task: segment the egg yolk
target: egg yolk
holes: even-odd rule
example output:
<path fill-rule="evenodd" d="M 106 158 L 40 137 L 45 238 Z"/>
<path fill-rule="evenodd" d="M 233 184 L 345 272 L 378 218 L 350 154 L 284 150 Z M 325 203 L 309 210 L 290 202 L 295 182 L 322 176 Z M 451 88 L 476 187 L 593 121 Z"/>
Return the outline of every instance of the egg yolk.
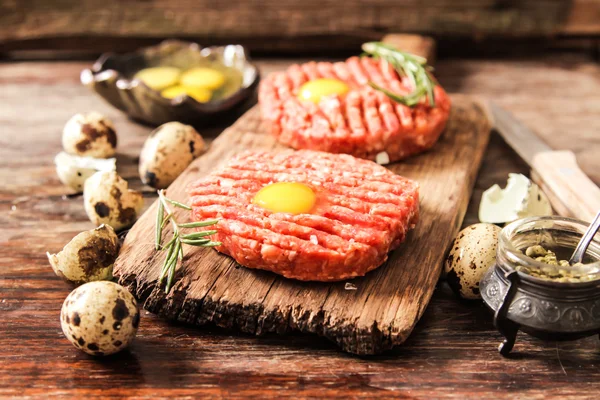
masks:
<path fill-rule="evenodd" d="M 139 79 L 152 89 L 159 91 L 170 86 L 174 85 L 178 82 L 181 72 L 178 68 L 172 67 L 154 67 L 150 68 L 146 68 L 139 71 L 135 74 L 135 78 Z"/>
<path fill-rule="evenodd" d="M 300 100 L 311 101 L 318 104 L 322 97 L 334 95 L 345 95 L 350 89 L 348 85 L 342 81 L 334 79 L 325 78 L 323 79 L 318 79 L 309 81 L 302 85 L 299 90 L 298 97 Z"/>
<path fill-rule="evenodd" d="M 181 77 L 180 81 L 183 86 L 188 86 L 199 87 L 210 90 L 217 90 L 225 84 L 226 78 L 224 74 L 217 70 L 210 68 L 199 67 L 197 68 L 193 68 L 183 73 Z"/>
<path fill-rule="evenodd" d="M 304 184 L 293 182 L 278 182 L 263 187 L 253 198 L 252 203 L 270 211 L 295 214 L 309 213 L 314 205 L 316 200 L 316 196 L 312 189 Z"/>
<path fill-rule="evenodd" d="M 203 103 L 208 102 L 211 98 L 212 94 L 211 91 L 200 87 L 193 87 L 178 85 L 162 90 L 161 95 L 166 98 L 172 99 L 182 95 L 187 95 L 193 98 L 197 101 Z"/>

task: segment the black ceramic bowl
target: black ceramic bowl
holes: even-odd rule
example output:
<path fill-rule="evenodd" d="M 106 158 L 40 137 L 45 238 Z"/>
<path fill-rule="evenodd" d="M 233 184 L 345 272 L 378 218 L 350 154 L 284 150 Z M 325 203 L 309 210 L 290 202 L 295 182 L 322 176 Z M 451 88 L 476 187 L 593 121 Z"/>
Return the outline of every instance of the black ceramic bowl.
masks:
<path fill-rule="evenodd" d="M 259 69 L 250 62 L 245 47 L 238 45 L 217 46 L 203 48 L 195 43 L 172 40 L 167 40 L 156 46 L 144 48 L 134 53 L 119 55 L 108 53 L 101 56 L 90 69 L 85 69 L 81 74 L 81 82 L 92 89 L 112 105 L 135 119 L 154 125 L 158 125 L 171 121 L 177 121 L 195 125 L 207 123 L 231 114 L 255 92 L 259 79 Z M 136 72 L 147 67 L 172 66 L 185 70 L 194 67 L 208 65 L 216 62 L 221 63 L 228 67 L 234 68 L 240 71 L 242 78 L 241 88 L 223 98 L 205 103 L 201 103 L 188 96 L 184 96 L 173 99 L 165 98 L 139 80 L 134 78 Z"/>

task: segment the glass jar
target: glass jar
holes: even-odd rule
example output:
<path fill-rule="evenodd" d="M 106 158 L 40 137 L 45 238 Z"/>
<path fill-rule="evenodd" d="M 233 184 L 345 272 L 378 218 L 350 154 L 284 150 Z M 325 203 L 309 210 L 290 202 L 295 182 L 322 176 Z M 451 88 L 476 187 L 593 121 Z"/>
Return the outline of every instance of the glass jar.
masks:
<path fill-rule="evenodd" d="M 525 251 L 529 246 L 539 245 L 556 253 L 558 259 L 569 259 L 575 248 L 588 226 L 585 222 L 573 219 L 560 217 L 534 217 L 518 220 L 504 227 L 499 236 L 496 264 L 487 271 L 480 284 L 483 301 L 494 311 L 494 324 L 506 338 L 498 350 L 504 355 L 508 354 L 513 347 L 517 332 L 521 330 L 536 337 L 557 340 L 569 340 L 583 337 L 600 332 L 600 234 L 596 234 L 585 255 L 582 265 L 567 267 L 554 266 L 543 263 L 525 255 Z M 561 282 L 544 277 L 533 276 L 536 272 L 548 276 L 560 276 L 560 269 L 572 271 L 577 278 Z"/>

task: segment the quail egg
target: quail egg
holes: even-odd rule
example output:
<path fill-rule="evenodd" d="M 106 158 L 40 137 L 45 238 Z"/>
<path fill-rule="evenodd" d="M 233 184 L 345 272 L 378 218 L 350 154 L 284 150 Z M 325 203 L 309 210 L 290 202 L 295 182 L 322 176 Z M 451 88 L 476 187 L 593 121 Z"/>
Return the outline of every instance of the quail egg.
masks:
<path fill-rule="evenodd" d="M 181 174 L 190 163 L 204 151 L 205 145 L 203 138 L 193 127 L 176 122 L 170 122 L 162 125 L 152 132 L 144 144 L 140 157 L 139 172 L 142 181 L 146 184 L 158 189 L 166 188 Z"/>
<path fill-rule="evenodd" d="M 62 330 L 67 339 L 76 347 L 89 354 L 98 356 L 114 354 L 126 348 L 135 337 L 140 319 L 137 301 L 125 288 L 115 283 L 107 281 L 98 281 L 84 284 L 72 291 L 63 303 L 60 316 Z"/>
<path fill-rule="evenodd" d="M 123 179 L 114 171 L 108 172 L 97 172 L 86 180 L 84 187 L 84 196 L 83 196 L 85 211 L 92 222 L 98 226 L 102 224 L 106 224 L 117 230 L 131 226 L 135 221 L 143 206 L 143 198 L 141 192 L 128 189 L 128 183 Z"/>
<path fill-rule="evenodd" d="M 70 187 L 79 193 L 82 192 L 85 180 L 98 171 L 112 171 L 116 170 L 116 158 L 105 159 L 101 159 L 89 157 L 82 157 L 69 154 L 65 152 L 61 152 L 56 156 L 54 160 L 56 167 L 57 174 L 62 183 Z"/>
<path fill-rule="evenodd" d="M 495 263 L 498 238 L 501 228 L 493 224 L 479 223 L 468 227 L 459 232 L 452 245 L 452 247 L 445 262 L 444 269 L 446 280 L 450 286 L 459 297 L 466 299 L 477 299 L 481 298 L 479 287 L 480 281 L 487 270 L 490 267 Z"/>
<path fill-rule="evenodd" d="M 107 158 L 114 155 L 117 144 L 117 136 L 112 122 L 108 118 L 97 112 L 91 112 L 86 114 L 76 114 L 67 122 L 63 130 L 62 141 L 63 147 L 66 152 L 70 154 L 89 157 L 102 158 Z"/>
<path fill-rule="evenodd" d="M 112 227 L 106 225 L 102 225 L 94 229 L 82 232 L 77 235 L 57 254 L 53 254 L 47 253 L 49 261 L 56 275 L 68 282 L 77 285 L 92 281 L 105 280 L 111 280 L 114 261 L 117 257 L 119 248 L 119 241 L 117 236 Z"/>

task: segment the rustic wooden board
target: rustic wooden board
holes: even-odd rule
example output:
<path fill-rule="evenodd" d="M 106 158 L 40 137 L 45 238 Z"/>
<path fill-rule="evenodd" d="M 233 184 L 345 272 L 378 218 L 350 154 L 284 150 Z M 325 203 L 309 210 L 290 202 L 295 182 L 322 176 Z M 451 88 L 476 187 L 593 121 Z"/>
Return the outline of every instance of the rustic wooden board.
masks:
<path fill-rule="evenodd" d="M 346 351 L 358 354 L 376 354 L 401 343 L 407 338 L 426 307 L 439 277 L 443 257 L 449 243 L 462 223 L 474 181 L 488 140 L 490 127 L 482 105 L 470 97 L 454 96 L 453 111 L 447 130 L 433 151 L 390 166 L 393 171 L 419 181 L 421 185 L 421 221 L 402 246 L 392 254 L 385 265 L 363 277 L 353 280 L 356 290 L 345 290 L 345 282 L 330 283 L 302 282 L 286 279 L 271 273 L 239 267 L 233 260 L 210 249 L 187 248 L 183 267 L 179 267 L 173 291 L 168 295 L 156 284 L 164 254 L 153 251 L 156 203 L 141 217 L 128 234 L 115 267 L 120 283 L 128 287 L 139 298 L 145 300 L 144 308 L 169 319 L 199 325 L 210 323 L 259 335 L 269 332 L 284 333 L 294 330 L 322 335 L 335 342 Z M 214 141 L 209 151 L 194 162 L 168 189 L 168 197 L 187 203 L 186 186 L 238 152 L 248 149 L 283 149 L 265 129 L 256 106 Z M 186 218 L 185 211 L 180 213 L 179 218 Z"/>

